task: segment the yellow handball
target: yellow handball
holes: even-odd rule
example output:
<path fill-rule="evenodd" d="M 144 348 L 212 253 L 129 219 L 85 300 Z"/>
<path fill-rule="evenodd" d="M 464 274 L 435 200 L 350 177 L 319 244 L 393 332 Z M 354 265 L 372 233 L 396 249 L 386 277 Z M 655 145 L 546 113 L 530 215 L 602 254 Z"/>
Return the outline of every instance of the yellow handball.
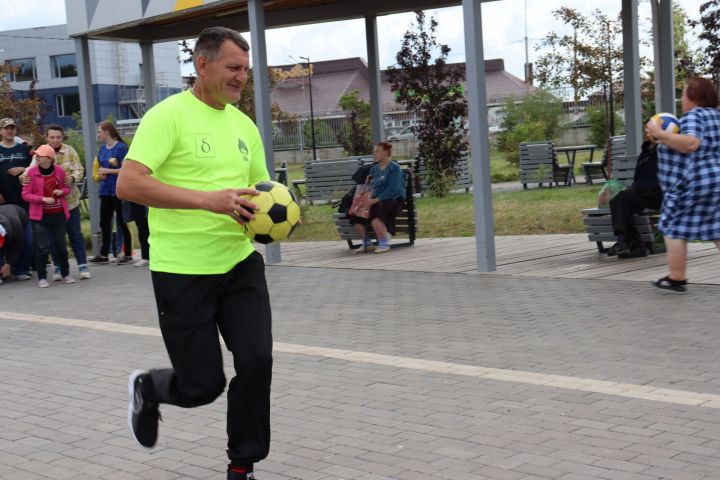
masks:
<path fill-rule="evenodd" d="M 253 186 L 261 193 L 256 196 L 245 196 L 248 200 L 258 205 L 258 211 L 253 211 L 255 219 L 245 223 L 247 236 L 253 241 L 263 244 L 267 244 L 283 240 L 293 232 L 300 220 L 300 207 L 296 196 L 289 188 L 282 184 L 272 181 L 262 181 Z"/>

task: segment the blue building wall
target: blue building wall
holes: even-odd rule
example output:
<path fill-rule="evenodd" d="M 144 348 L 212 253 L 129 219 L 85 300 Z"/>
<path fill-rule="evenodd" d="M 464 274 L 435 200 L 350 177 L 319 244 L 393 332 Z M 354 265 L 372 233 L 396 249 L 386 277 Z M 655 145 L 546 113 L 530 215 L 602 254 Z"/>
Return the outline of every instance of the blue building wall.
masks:
<path fill-rule="evenodd" d="M 127 106 L 118 106 L 118 93 L 121 87 L 117 85 L 93 85 L 93 96 L 95 104 L 95 122 L 98 123 L 106 119 L 111 115 L 113 119 L 118 120 L 130 118 L 129 109 Z M 48 108 L 47 112 L 42 120 L 42 124 L 46 125 L 52 123 L 58 124 L 67 129 L 79 128 L 81 126 L 76 126 L 72 116 L 59 116 L 56 107 L 56 97 L 59 95 L 79 94 L 79 87 L 68 87 L 45 89 L 39 89 L 35 92 L 44 99 Z M 181 89 L 165 88 L 159 88 L 159 99 L 161 100 L 172 94 L 179 92 Z"/>

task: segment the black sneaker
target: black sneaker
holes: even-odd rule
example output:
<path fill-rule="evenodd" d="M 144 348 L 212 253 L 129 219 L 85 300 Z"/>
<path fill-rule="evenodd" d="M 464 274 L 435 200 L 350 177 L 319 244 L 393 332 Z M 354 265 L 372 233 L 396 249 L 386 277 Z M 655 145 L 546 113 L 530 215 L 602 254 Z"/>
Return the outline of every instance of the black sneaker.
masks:
<path fill-rule="evenodd" d="M 672 280 L 667 276 L 655 281 L 651 282 L 655 287 L 673 292 L 679 293 L 683 293 L 687 292 L 687 280 Z"/>
<path fill-rule="evenodd" d="M 625 243 L 621 242 L 618 242 L 606 250 L 607 257 L 608 256 L 614 256 L 618 255 L 622 252 L 626 251 L 628 247 Z"/>
<path fill-rule="evenodd" d="M 117 259 L 116 261 L 116 265 L 121 265 L 128 264 L 133 262 L 133 260 L 131 256 L 126 255 L 122 257 Z"/>
<path fill-rule="evenodd" d="M 255 480 L 256 478 L 252 470 L 246 472 L 240 473 L 231 470 L 231 465 L 228 465 L 227 476 L 227 480 Z"/>
<path fill-rule="evenodd" d="M 140 446 L 147 448 L 151 448 L 155 446 L 158 434 L 158 423 L 161 419 L 158 403 L 147 402 L 143 397 L 141 385 L 147 376 L 147 372 L 142 370 L 135 370 L 130 374 L 128 386 L 129 397 L 128 414 L 128 424 L 130 432 L 132 436 Z"/>
<path fill-rule="evenodd" d="M 88 260 L 89 263 L 100 264 L 105 264 L 109 263 L 109 259 L 107 256 L 97 255 Z"/>
<path fill-rule="evenodd" d="M 638 246 L 632 247 L 626 250 L 619 252 L 618 258 L 623 259 L 637 258 L 646 257 L 648 253 L 646 248 L 643 244 Z"/>

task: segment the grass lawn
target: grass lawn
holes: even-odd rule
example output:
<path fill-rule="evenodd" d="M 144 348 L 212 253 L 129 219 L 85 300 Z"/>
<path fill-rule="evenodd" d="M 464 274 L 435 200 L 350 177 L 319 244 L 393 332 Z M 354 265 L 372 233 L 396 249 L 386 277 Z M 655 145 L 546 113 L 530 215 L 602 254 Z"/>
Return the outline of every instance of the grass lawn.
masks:
<path fill-rule="evenodd" d="M 581 212 L 583 208 L 595 207 L 599 186 L 575 186 L 571 188 L 546 188 L 493 194 L 493 203 L 495 230 L 495 235 L 551 234 L 564 233 L 582 233 L 584 229 Z M 418 219 L 419 224 L 418 237 L 443 237 L 474 236 L 473 198 L 471 194 L 454 194 L 443 198 L 426 197 L 417 199 Z M 327 205 L 307 206 L 303 215 L 303 224 L 293 234 L 292 241 L 305 241 L 334 240 L 338 239 L 332 220 L 334 209 Z"/>

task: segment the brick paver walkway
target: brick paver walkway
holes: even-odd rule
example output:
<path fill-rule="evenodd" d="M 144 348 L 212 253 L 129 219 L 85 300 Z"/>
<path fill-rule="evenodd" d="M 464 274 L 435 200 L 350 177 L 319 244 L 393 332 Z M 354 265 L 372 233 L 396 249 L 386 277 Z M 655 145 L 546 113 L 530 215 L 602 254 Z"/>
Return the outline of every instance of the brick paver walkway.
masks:
<path fill-rule="evenodd" d="M 260 480 L 503 479 L 626 479 L 720 479 L 720 297 L 716 286 L 694 286 L 688 296 L 668 296 L 637 282 L 346 270 L 273 266 L 267 269 L 274 309 L 275 352 L 271 456 L 257 467 Z M 225 399 L 193 411 L 164 406 L 159 447 L 151 451 L 140 450 L 126 434 L 126 378 L 131 368 L 167 365 L 162 339 L 158 335 L 148 271 L 128 266 L 95 267 L 93 280 L 39 290 L 31 283 L 0 285 L 0 479 L 224 479 Z"/>

